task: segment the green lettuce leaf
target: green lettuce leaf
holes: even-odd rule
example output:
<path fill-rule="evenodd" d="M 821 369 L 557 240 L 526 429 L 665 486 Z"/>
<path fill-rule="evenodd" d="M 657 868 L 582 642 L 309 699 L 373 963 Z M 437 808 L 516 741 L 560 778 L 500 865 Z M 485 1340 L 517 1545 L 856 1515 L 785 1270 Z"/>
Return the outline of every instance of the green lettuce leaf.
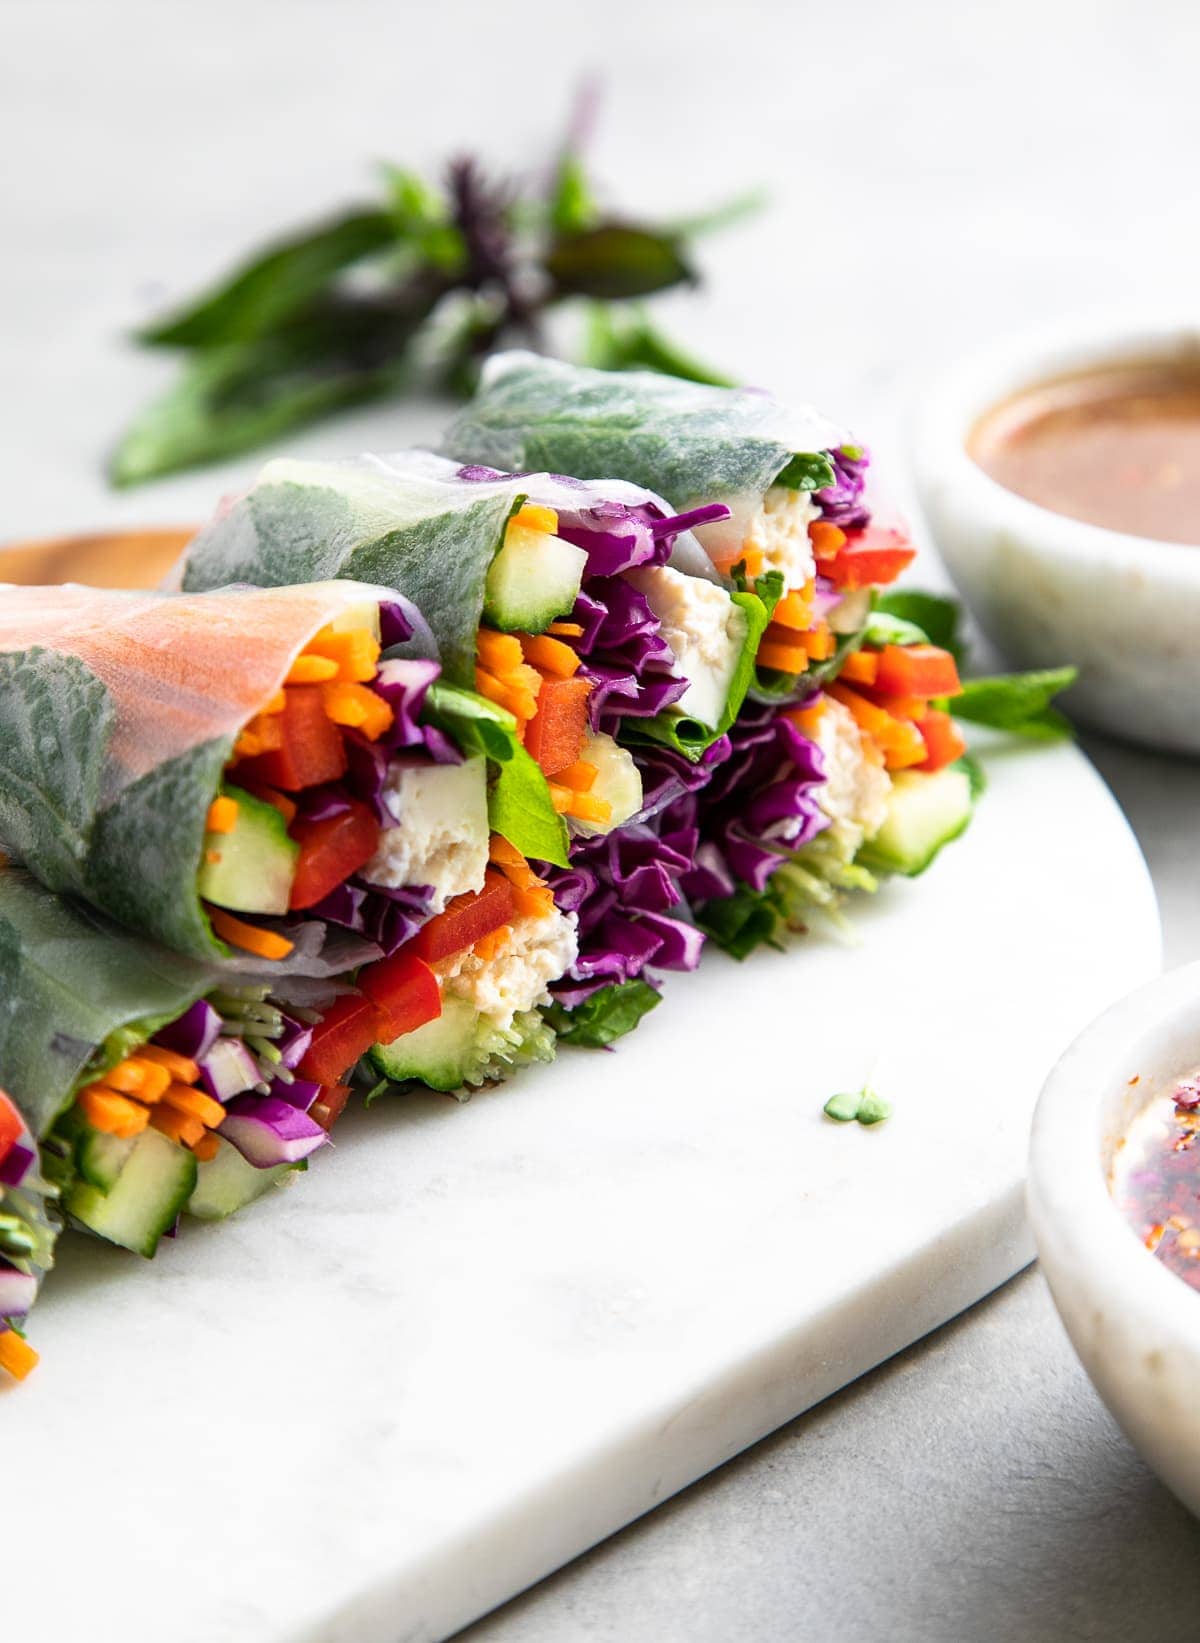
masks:
<path fill-rule="evenodd" d="M 450 735 L 465 754 L 485 754 L 494 766 L 488 797 L 490 827 L 527 857 L 563 867 L 568 866 L 568 833 L 563 819 L 554 809 L 544 774 L 518 740 L 516 719 L 502 707 L 473 692 L 438 679 L 430 688 L 426 700 L 427 717 Z"/>
<path fill-rule="evenodd" d="M 644 981 L 636 980 L 604 986 L 582 1003 L 569 1010 L 558 1004 L 551 1004 L 543 1013 L 562 1042 L 588 1047 L 605 1047 L 634 1030 L 644 1016 L 661 1002 L 661 994 Z"/>

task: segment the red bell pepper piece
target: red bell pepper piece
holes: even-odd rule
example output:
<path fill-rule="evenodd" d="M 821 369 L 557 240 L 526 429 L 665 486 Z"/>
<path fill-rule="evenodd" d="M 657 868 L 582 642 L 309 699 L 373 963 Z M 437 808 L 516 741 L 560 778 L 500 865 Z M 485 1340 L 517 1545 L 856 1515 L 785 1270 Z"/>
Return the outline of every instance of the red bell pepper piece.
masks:
<path fill-rule="evenodd" d="M 954 657 L 947 651 L 928 644 L 904 646 L 889 644 L 879 652 L 875 688 L 884 695 L 928 699 L 959 694 L 962 689 Z"/>
<path fill-rule="evenodd" d="M 327 1133 L 345 1108 L 352 1088 L 345 1084 L 335 1084 L 323 1087 L 321 1094 L 309 1109 L 307 1114 Z"/>
<path fill-rule="evenodd" d="M 512 921 L 515 915 L 515 896 L 512 883 L 489 867 L 485 876 L 485 887 L 479 892 L 470 892 L 454 898 L 442 913 L 429 920 L 407 944 L 407 950 L 429 964 L 471 947 L 484 936 Z"/>
<path fill-rule="evenodd" d="M 0 1091 L 0 1164 L 5 1160 L 24 1132 L 24 1123 L 15 1105 L 5 1092 Z"/>
<path fill-rule="evenodd" d="M 237 772 L 270 787 L 293 791 L 339 779 L 346 772 L 348 763 L 341 731 L 326 714 L 320 685 L 292 685 L 285 688 L 285 707 L 279 717 L 282 744 L 280 748 L 237 763 Z"/>
<path fill-rule="evenodd" d="M 370 808 L 360 801 L 351 801 L 349 810 L 320 820 L 296 819 L 290 830 L 291 837 L 301 845 L 289 901 L 292 911 L 311 907 L 344 882 L 373 856 L 377 846 L 380 828 Z"/>
<path fill-rule="evenodd" d="M 927 758 L 915 768 L 932 773 L 952 763 L 963 755 L 967 749 L 966 739 L 952 717 L 944 711 L 931 709 L 916 723 L 927 748 Z"/>
<path fill-rule="evenodd" d="M 828 576 L 839 591 L 852 591 L 875 585 L 892 583 L 915 558 L 915 550 L 901 531 L 868 526 L 848 534 L 847 540 L 834 559 L 822 566 L 823 573 Z"/>
<path fill-rule="evenodd" d="M 427 964 L 407 947 L 365 968 L 358 977 L 358 984 L 366 996 L 374 1002 L 384 1023 L 382 1035 L 385 1042 L 412 1031 L 441 1015 L 442 1005 L 438 980 Z"/>
<path fill-rule="evenodd" d="M 321 1021 L 314 1027 L 310 1045 L 297 1070 L 299 1076 L 330 1086 L 336 1085 L 360 1057 L 379 1040 L 382 1023 L 375 1005 L 370 999 L 357 995 L 342 995 L 324 1011 Z"/>
<path fill-rule="evenodd" d="M 583 748 L 587 722 L 587 704 L 591 689 L 590 681 L 577 675 L 572 677 L 545 677 L 539 689 L 536 711 L 526 727 L 525 746 L 547 777 L 552 777 L 578 761 Z"/>

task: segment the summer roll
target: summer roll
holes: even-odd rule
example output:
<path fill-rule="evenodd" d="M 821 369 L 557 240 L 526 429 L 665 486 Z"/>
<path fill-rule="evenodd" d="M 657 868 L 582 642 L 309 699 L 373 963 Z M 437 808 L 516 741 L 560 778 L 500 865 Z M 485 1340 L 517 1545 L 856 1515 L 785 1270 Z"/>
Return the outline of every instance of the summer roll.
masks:
<path fill-rule="evenodd" d="M 809 407 L 788 407 L 762 391 L 709 387 L 650 372 L 608 372 L 582 368 L 522 351 L 496 355 L 485 365 L 478 393 L 449 426 L 441 449 L 459 461 L 515 470 L 544 467 L 588 480 L 611 473 L 649 488 L 683 511 L 724 503 L 723 515 L 697 524 L 695 532 L 719 572 L 754 587 L 765 577 L 778 595 L 759 655 L 765 685 L 778 693 L 810 682 L 864 623 L 872 587 L 892 582 L 911 562 L 915 552 L 902 526 L 874 522 L 865 492 L 869 455 L 865 447 Z"/>

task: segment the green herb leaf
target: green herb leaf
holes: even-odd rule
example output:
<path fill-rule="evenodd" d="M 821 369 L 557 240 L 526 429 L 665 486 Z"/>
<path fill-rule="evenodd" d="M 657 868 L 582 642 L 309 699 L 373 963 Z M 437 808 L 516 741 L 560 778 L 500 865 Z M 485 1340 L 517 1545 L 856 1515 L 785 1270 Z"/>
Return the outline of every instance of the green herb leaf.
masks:
<path fill-rule="evenodd" d="M 673 236 L 638 227 L 609 223 L 559 238 L 544 257 L 544 266 L 560 294 L 614 300 L 643 297 L 695 279 L 694 272 L 683 256 L 681 246 Z"/>
<path fill-rule="evenodd" d="M 1054 697 L 1073 683 L 1078 674 L 1074 666 L 1041 670 L 964 681 L 962 694 L 949 700 L 947 706 L 956 717 L 1037 740 L 1061 740 L 1073 736 L 1073 728 L 1064 715 L 1050 705 Z"/>
<path fill-rule="evenodd" d="M 888 616 L 913 625 L 926 641 L 949 651 L 961 662 L 963 654 L 963 646 L 959 632 L 961 613 L 957 600 L 913 589 L 897 589 L 877 595 L 873 617 Z M 893 642 L 922 642 L 909 640 Z"/>
<path fill-rule="evenodd" d="M 680 238 L 687 239 L 722 230 L 762 211 L 768 203 L 769 197 L 766 190 L 760 189 L 747 192 L 709 210 L 692 217 L 678 220 L 671 230 Z"/>
<path fill-rule="evenodd" d="M 871 612 L 863 633 L 863 642 L 880 648 L 889 644 L 903 646 L 929 643 L 929 637 L 923 629 L 915 623 L 879 610 Z"/>
<path fill-rule="evenodd" d="M 339 272 L 394 243 L 396 227 L 388 212 L 361 209 L 278 242 L 237 270 L 231 277 L 182 311 L 139 332 L 137 339 L 148 345 L 189 348 L 202 348 L 253 341 L 280 325 L 316 297 Z"/>
<path fill-rule="evenodd" d="M 448 204 L 441 194 L 427 185 L 413 172 L 386 164 L 383 169 L 397 245 L 402 262 L 422 262 L 448 274 L 459 274 L 466 267 L 467 253 L 463 235 L 451 221 Z"/>
<path fill-rule="evenodd" d="M 485 754 L 497 767 L 488 792 L 489 825 L 525 856 L 563 867 L 568 865 L 568 835 L 563 819 L 554 809 L 545 776 L 518 739 L 516 718 L 504 709 L 473 692 L 438 679 L 430 688 L 426 700 L 428 717 L 451 735 L 464 752 Z"/>
<path fill-rule="evenodd" d="M 558 1004 L 547 1007 L 543 1013 L 562 1041 L 587 1047 L 605 1047 L 633 1030 L 644 1016 L 661 1002 L 661 994 L 644 981 L 637 980 L 603 987 L 581 1004 L 569 1010 Z"/>
<path fill-rule="evenodd" d="M 708 366 L 680 348 L 650 322 L 641 308 L 635 308 L 631 314 L 599 304 L 592 304 L 589 309 L 588 326 L 584 346 L 584 363 L 594 368 L 613 371 L 648 369 L 681 379 L 719 387 L 734 386 L 732 379 Z"/>
<path fill-rule="evenodd" d="M 567 152 L 563 157 L 559 165 L 550 202 L 550 224 L 559 237 L 576 236 L 592 228 L 598 218 L 598 208 L 583 164 L 578 154 Z"/>
<path fill-rule="evenodd" d="M 893 1113 L 893 1105 L 869 1088 L 863 1092 L 856 1116 L 859 1123 L 865 1126 L 870 1126 L 886 1121 Z"/>
<path fill-rule="evenodd" d="M 765 892 L 757 892 L 744 885 L 739 885 L 732 896 L 704 903 L 694 910 L 695 923 L 720 948 L 738 961 L 744 960 L 753 951 L 763 944 L 778 945 L 782 927 L 779 911 L 770 893 L 770 885 Z"/>
<path fill-rule="evenodd" d="M 858 1118 L 863 1098 L 863 1091 L 837 1093 L 824 1104 L 823 1111 L 828 1117 L 840 1123 L 851 1122 Z"/>
<path fill-rule="evenodd" d="M 795 453 L 775 478 L 774 484 L 798 491 L 814 491 L 831 486 L 835 483 L 836 475 L 831 462 L 823 453 Z"/>

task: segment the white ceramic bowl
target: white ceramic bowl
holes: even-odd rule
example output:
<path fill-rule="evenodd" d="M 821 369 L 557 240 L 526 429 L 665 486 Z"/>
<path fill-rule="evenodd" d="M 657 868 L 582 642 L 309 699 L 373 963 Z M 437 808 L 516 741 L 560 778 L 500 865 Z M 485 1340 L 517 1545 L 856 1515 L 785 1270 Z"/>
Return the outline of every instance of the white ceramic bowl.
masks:
<path fill-rule="evenodd" d="M 1200 1064 L 1200 963 L 1193 963 L 1160 977 L 1109 1010 L 1084 1032 L 1051 1073 L 1036 1111 L 1031 1148 L 1029 1202 L 1040 1258 L 1055 1301 L 1077 1353 L 1105 1403 L 1155 1471 L 1192 1510 L 1200 1515 L 1200 1295 L 1153 1257 L 1117 1210 L 1107 1187 L 1115 1147 L 1133 1117 L 1153 1096 L 1165 1093 L 1179 1076 Z"/>
<path fill-rule="evenodd" d="M 1153 321 L 1141 325 L 1109 316 L 1065 324 L 994 345 L 960 362 L 934 383 L 915 419 L 913 459 L 921 501 L 948 570 L 983 629 L 1013 663 L 1024 668 L 1076 663 L 1082 676 L 1065 703 L 1077 717 L 1128 738 L 1172 751 L 1200 752 L 1200 550 L 1119 533 L 1051 512 L 1001 487 L 967 456 L 966 441 L 979 416 L 1007 396 L 1050 377 L 1098 365 L 1200 350 L 1200 322 Z"/>

